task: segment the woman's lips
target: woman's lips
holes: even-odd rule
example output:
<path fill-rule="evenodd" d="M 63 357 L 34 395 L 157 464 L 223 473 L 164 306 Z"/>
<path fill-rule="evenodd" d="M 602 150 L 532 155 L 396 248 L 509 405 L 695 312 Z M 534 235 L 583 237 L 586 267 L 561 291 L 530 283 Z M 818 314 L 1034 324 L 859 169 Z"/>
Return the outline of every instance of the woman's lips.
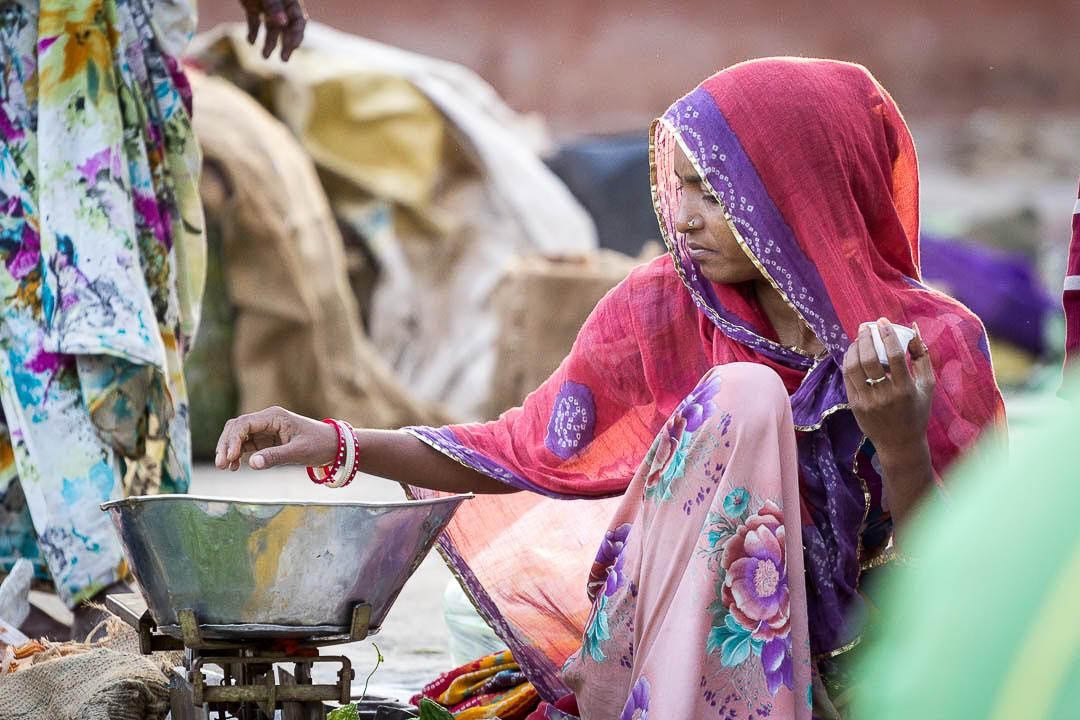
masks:
<path fill-rule="evenodd" d="M 699 261 L 710 258 L 716 254 L 716 251 L 705 247 L 695 243 L 688 243 L 687 248 L 689 257 L 695 261 Z"/>

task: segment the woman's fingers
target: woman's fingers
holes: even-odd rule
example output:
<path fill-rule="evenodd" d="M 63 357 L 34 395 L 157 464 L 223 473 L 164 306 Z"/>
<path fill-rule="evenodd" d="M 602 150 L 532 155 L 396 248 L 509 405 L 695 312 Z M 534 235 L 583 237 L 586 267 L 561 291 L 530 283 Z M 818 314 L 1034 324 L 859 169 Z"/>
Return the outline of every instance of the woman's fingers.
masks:
<path fill-rule="evenodd" d="M 308 18 L 302 0 L 239 0 L 245 12 L 248 30 L 247 39 L 253 46 L 257 40 L 260 24 L 265 25 L 265 35 L 262 52 L 263 58 L 269 58 L 280 41 L 282 61 L 287 61 L 293 52 L 302 42 Z"/>
<path fill-rule="evenodd" d="M 910 386 L 911 379 L 907 363 L 907 349 L 902 347 L 899 339 L 891 323 L 886 318 L 882 318 L 877 321 L 878 330 L 888 358 L 889 371 L 892 381 L 897 388 L 903 390 Z"/>
<path fill-rule="evenodd" d="M 866 379 L 877 380 L 886 376 L 886 372 L 878 357 L 870 330 L 865 326 L 860 326 L 859 334 L 856 343 L 858 350 L 859 363 Z"/>
<path fill-rule="evenodd" d="M 288 19 L 281 0 L 263 0 L 263 11 L 266 34 L 262 54 L 264 58 L 269 58 L 277 45 L 279 38 L 288 25 Z"/>
<path fill-rule="evenodd" d="M 227 422 L 219 439 L 214 464 L 221 469 L 238 470 L 241 457 L 246 452 L 257 450 L 260 444 L 274 445 L 281 442 L 277 428 L 277 422 L 282 411 L 278 408 L 269 408 L 258 412 L 241 416 Z"/>
<path fill-rule="evenodd" d="M 215 465 L 220 469 L 227 469 L 227 464 L 225 458 L 225 450 L 231 427 L 235 420 L 229 419 L 223 428 L 215 449 Z"/>
<path fill-rule="evenodd" d="M 923 340 L 917 324 L 913 323 L 913 328 L 916 334 L 915 339 L 909 344 L 909 349 L 912 359 L 912 365 L 916 381 L 923 387 L 933 388 L 936 383 L 936 377 L 928 348 Z"/>
<path fill-rule="evenodd" d="M 245 12 L 248 31 L 247 40 L 250 44 L 254 44 L 257 38 L 261 16 L 261 9 L 260 0 L 241 0 L 241 4 Z"/>
<path fill-rule="evenodd" d="M 292 53 L 302 42 L 307 21 L 307 14 L 301 0 L 289 0 L 286 9 L 288 21 L 282 40 L 281 57 L 283 61 L 288 61 Z"/>
<path fill-rule="evenodd" d="M 843 364 L 843 376 L 847 392 L 849 403 L 855 404 L 865 387 L 865 377 L 858 356 L 858 344 L 856 339 L 849 347 L 845 353 Z"/>
<path fill-rule="evenodd" d="M 294 441 L 286 444 L 266 448 L 253 454 L 249 460 L 250 467 L 257 470 L 265 469 L 281 465 L 296 464 L 305 464 L 298 460 L 298 443 Z"/>

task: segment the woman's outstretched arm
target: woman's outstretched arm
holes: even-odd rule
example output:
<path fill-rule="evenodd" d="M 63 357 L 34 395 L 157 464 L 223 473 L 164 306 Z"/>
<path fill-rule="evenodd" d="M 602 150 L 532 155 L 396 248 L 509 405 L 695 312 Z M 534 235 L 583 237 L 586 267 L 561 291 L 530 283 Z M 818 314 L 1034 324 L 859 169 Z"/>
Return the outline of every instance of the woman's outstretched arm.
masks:
<path fill-rule="evenodd" d="M 279 407 L 272 407 L 258 412 L 240 416 L 227 422 L 217 444 L 215 462 L 219 469 L 238 470 L 244 455 L 250 454 L 249 465 L 256 470 L 285 465 L 320 466 L 334 462 L 338 443 L 337 431 L 329 424 L 296 414 Z M 465 466 L 430 447 L 415 437 L 403 431 L 371 430 L 357 429 L 356 433 L 360 447 L 360 471 L 410 485 L 443 492 L 508 493 L 516 489 Z"/>

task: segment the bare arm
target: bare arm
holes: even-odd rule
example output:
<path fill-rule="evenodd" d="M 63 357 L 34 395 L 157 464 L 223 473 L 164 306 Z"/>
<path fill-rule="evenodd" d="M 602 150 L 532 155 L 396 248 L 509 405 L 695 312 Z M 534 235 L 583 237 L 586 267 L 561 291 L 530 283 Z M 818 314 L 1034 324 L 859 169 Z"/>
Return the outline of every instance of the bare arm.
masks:
<path fill-rule="evenodd" d="M 440 491 L 461 493 L 468 492 L 494 494 L 516 492 L 515 488 L 461 464 L 429 446 L 411 434 L 401 431 L 373 430 L 356 430 L 361 449 L 360 471 L 391 479 L 401 483 Z"/>
<path fill-rule="evenodd" d="M 321 466 L 333 462 L 337 447 L 337 431 L 328 424 L 298 415 L 277 406 L 229 420 L 218 441 L 215 463 L 219 469 L 238 470 L 244 455 L 251 454 L 248 465 L 257 470 L 286 465 Z M 356 430 L 360 448 L 360 471 L 410 485 L 443 492 L 508 493 L 516 489 L 465 466 L 430 447 L 415 437 L 403 431 L 365 430 Z"/>

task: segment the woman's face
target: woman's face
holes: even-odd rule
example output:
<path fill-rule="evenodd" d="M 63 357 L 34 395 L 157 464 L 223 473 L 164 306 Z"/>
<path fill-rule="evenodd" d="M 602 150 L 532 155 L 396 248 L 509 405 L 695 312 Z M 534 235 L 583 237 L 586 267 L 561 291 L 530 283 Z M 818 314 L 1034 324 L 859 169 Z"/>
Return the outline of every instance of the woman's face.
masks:
<path fill-rule="evenodd" d="M 677 231 L 685 235 L 690 257 L 697 262 L 703 275 L 714 282 L 725 284 L 733 284 L 762 279 L 762 275 L 749 257 L 740 246 L 725 219 L 723 207 L 704 184 L 697 171 L 680 147 L 676 147 L 675 170 L 682 188 L 681 201 L 675 221 Z"/>

